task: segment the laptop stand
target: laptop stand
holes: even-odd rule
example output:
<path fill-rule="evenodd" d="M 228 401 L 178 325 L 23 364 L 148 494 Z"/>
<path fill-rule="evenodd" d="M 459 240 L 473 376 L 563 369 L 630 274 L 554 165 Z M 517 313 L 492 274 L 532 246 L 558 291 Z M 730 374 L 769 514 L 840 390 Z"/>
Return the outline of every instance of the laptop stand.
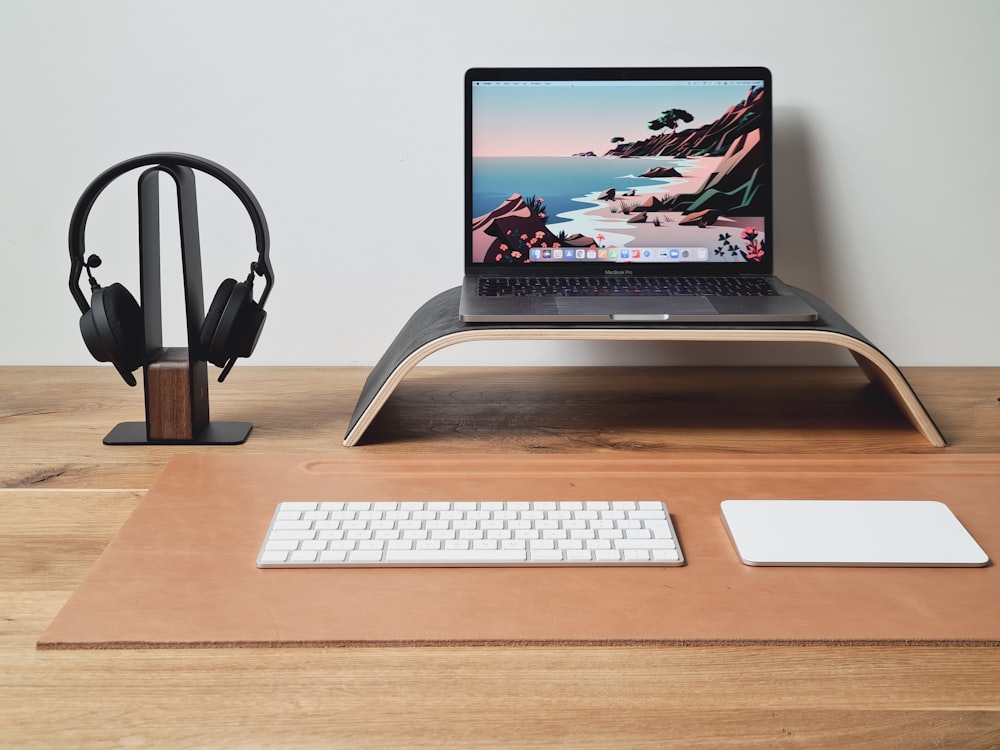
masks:
<path fill-rule="evenodd" d="M 660 326 L 641 323 L 602 326 L 580 323 L 543 324 L 463 323 L 458 314 L 460 288 L 456 287 L 435 296 L 418 309 L 397 335 L 366 380 L 344 438 L 344 446 L 356 445 L 388 398 L 410 370 L 430 354 L 452 345 L 472 341 L 507 340 L 597 340 L 642 341 L 763 342 L 826 343 L 847 349 L 869 380 L 880 385 L 887 391 L 917 430 L 935 447 L 944 447 L 945 440 L 900 370 L 877 348 L 831 308 L 812 294 L 797 289 L 819 313 L 819 319 L 811 323 L 775 323 L 741 327 L 724 324 L 695 324 Z"/>

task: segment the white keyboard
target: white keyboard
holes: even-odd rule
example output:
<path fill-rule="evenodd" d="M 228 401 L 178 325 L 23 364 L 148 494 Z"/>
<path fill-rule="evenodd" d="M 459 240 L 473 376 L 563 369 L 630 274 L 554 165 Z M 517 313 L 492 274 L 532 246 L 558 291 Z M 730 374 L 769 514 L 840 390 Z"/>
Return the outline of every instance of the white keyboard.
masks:
<path fill-rule="evenodd" d="M 589 565 L 594 566 L 679 566 L 685 562 L 666 507 L 662 502 L 541 502 L 359 502 L 279 502 L 261 548 L 257 563 L 260 568 L 316 567 Z"/>

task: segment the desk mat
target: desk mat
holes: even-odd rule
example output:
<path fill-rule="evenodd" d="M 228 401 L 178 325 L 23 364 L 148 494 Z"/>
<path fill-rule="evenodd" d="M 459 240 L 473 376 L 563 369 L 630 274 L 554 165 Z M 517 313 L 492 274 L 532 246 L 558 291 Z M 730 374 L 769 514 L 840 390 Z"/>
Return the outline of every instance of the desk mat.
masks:
<path fill-rule="evenodd" d="M 170 463 L 40 639 L 38 648 L 121 648 L 324 645 L 596 644 L 1000 644 L 1000 572 L 994 563 L 984 568 L 753 568 L 741 564 L 721 524 L 719 502 L 729 498 L 924 499 L 945 501 L 995 562 L 1000 552 L 1000 456 L 735 456 L 731 454 L 639 457 L 607 452 L 587 456 L 473 455 L 391 457 L 360 452 L 347 458 L 300 455 L 256 455 L 240 452 L 176 456 Z M 687 560 L 681 568 L 476 568 L 309 570 L 256 569 L 255 557 L 277 501 L 320 499 L 424 500 L 439 499 L 666 500 Z"/>

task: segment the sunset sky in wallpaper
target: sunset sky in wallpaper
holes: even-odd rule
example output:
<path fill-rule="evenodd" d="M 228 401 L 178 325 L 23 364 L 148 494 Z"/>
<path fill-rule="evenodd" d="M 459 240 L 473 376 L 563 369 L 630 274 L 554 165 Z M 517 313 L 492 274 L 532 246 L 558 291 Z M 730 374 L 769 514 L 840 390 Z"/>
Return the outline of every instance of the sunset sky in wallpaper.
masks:
<path fill-rule="evenodd" d="M 611 138 L 619 136 L 628 141 L 642 140 L 656 134 L 646 127 L 661 111 L 672 108 L 684 109 L 694 116 L 692 123 L 679 123 L 678 130 L 693 128 L 715 120 L 731 106 L 744 98 L 751 87 L 749 81 L 733 85 L 700 86 L 670 85 L 567 85 L 565 81 L 546 85 L 510 85 L 494 82 L 473 87 L 473 152 L 475 156 L 560 156 L 592 151 L 600 157 L 612 147 Z"/>

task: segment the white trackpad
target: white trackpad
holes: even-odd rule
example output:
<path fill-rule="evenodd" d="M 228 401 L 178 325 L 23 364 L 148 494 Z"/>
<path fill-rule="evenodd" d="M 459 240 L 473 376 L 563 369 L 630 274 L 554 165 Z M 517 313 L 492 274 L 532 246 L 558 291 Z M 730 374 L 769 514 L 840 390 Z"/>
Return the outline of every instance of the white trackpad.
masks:
<path fill-rule="evenodd" d="M 936 501 L 816 500 L 728 500 L 721 503 L 723 522 L 742 561 L 747 565 L 764 566 L 865 566 L 970 567 L 986 565 L 990 559 L 947 506 Z"/>

